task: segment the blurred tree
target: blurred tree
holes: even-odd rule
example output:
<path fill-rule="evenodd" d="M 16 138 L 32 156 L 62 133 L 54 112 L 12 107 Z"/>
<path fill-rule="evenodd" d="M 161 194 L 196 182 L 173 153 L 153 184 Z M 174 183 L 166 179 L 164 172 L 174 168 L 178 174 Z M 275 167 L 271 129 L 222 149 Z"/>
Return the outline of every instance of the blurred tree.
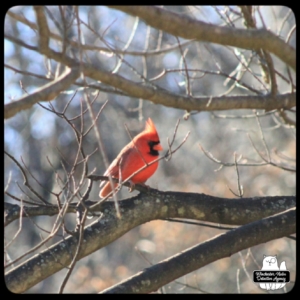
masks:
<path fill-rule="evenodd" d="M 292 289 L 295 278 L 295 240 L 291 234 L 295 233 L 295 109 L 296 28 L 295 17 L 291 9 L 281 6 L 197 6 L 175 7 L 118 6 L 112 7 L 96 6 L 15 6 L 6 13 L 5 24 L 5 253 L 6 285 L 12 292 L 132 292 L 191 293 L 198 292 L 255 293 L 268 292 L 252 282 L 252 271 L 261 269 L 263 255 L 277 255 L 279 262 L 285 260 L 292 280 L 282 289 L 273 292 L 282 293 Z M 159 169 L 147 183 L 151 188 L 136 186 L 135 196 L 130 195 L 124 187 L 113 197 L 114 201 L 99 201 L 99 176 L 130 139 L 126 127 L 132 136 L 141 131 L 148 116 L 152 118 L 158 130 L 165 152 L 161 158 Z M 88 214 L 100 214 L 98 218 L 87 219 Z"/>

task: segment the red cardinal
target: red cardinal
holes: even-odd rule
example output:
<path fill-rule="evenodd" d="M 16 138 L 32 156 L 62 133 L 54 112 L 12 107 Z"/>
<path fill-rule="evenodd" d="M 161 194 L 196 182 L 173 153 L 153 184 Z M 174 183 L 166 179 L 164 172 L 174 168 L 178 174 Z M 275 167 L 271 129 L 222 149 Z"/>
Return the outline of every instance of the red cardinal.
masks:
<path fill-rule="evenodd" d="M 160 140 L 153 121 L 149 118 L 146 122 L 145 130 L 133 138 L 131 142 L 124 147 L 108 168 L 104 174 L 104 176 L 111 176 L 114 178 L 118 178 L 121 171 L 121 178 L 123 182 L 134 173 L 146 165 L 157 159 L 159 155 L 159 151 L 163 150 L 160 144 Z M 146 182 L 154 173 L 158 166 L 158 162 L 155 162 L 132 177 L 130 180 L 133 184 Z M 101 190 L 100 191 L 99 196 L 103 198 L 107 196 L 112 191 L 112 187 L 110 182 L 103 181 L 100 185 Z M 119 186 L 115 182 L 114 187 Z"/>

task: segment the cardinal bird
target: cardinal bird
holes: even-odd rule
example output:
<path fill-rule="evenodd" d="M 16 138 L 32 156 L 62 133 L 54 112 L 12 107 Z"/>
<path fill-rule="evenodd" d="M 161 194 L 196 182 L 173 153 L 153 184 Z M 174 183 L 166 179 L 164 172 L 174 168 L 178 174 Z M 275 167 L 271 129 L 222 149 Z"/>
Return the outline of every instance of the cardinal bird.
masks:
<path fill-rule="evenodd" d="M 157 159 L 159 155 L 159 151 L 163 150 L 160 144 L 159 137 L 154 124 L 152 120 L 149 117 L 146 123 L 145 130 L 133 138 L 131 142 L 124 147 L 108 168 L 104 174 L 104 176 L 110 176 L 114 178 L 119 178 L 119 174 L 121 174 L 121 180 L 124 181 L 143 167 Z M 139 172 L 130 179 L 130 184 L 145 183 L 154 173 L 158 166 L 158 161 L 148 166 Z M 100 191 L 99 196 L 103 198 L 107 196 L 112 190 L 118 186 L 118 183 L 114 183 L 113 188 L 110 182 L 105 182 L 105 181 L 100 184 Z"/>

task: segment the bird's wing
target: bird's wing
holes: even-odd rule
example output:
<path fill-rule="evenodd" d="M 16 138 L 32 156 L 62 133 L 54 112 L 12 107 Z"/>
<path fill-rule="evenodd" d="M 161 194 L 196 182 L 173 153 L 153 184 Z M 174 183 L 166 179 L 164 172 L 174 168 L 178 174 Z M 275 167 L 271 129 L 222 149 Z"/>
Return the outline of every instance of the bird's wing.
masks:
<path fill-rule="evenodd" d="M 119 178 L 119 170 L 121 164 L 122 166 L 122 170 L 126 169 L 126 162 L 128 161 L 135 151 L 135 148 L 134 148 L 129 145 L 126 145 L 119 154 L 112 162 L 106 171 L 105 170 L 104 176 L 111 176 L 117 178 Z M 103 186 L 106 182 L 107 181 L 102 181 L 100 185 L 100 187 Z"/>

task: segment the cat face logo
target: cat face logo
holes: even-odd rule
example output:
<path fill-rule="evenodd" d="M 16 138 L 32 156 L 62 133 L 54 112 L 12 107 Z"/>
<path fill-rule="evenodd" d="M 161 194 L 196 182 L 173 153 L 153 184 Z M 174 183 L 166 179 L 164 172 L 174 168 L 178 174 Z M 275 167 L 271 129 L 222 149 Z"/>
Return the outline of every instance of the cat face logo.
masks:
<path fill-rule="evenodd" d="M 262 270 L 278 270 L 278 268 L 276 256 L 266 256 L 264 255 L 263 265 Z"/>
<path fill-rule="evenodd" d="M 287 271 L 286 265 L 285 261 L 281 262 L 280 267 L 278 265 L 277 256 L 268 256 L 264 255 L 263 261 L 263 265 L 261 271 L 254 271 L 253 275 L 254 277 L 253 278 L 254 282 L 259 282 L 260 288 L 268 290 L 274 290 L 283 288 L 289 280 L 289 271 Z"/>

